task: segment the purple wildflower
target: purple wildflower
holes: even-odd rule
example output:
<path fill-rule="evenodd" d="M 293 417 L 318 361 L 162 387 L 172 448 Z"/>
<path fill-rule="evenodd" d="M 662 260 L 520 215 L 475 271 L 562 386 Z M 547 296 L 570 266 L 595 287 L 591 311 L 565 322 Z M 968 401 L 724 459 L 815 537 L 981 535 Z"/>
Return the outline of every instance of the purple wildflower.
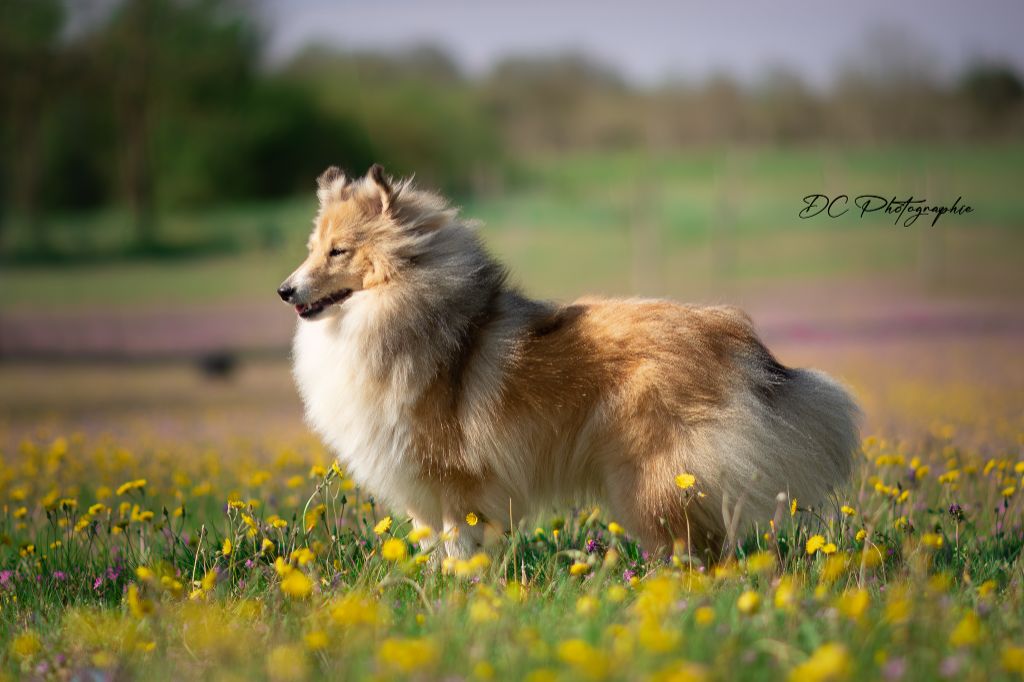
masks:
<path fill-rule="evenodd" d="M 958 655 L 954 655 L 944 658 L 941 662 L 939 668 L 940 675 L 945 678 L 949 678 L 957 676 L 962 667 L 963 661 L 962 657 Z"/>
<path fill-rule="evenodd" d="M 881 670 L 885 679 L 894 682 L 902 679 L 905 674 L 907 666 L 905 658 L 900 657 L 887 661 Z"/>

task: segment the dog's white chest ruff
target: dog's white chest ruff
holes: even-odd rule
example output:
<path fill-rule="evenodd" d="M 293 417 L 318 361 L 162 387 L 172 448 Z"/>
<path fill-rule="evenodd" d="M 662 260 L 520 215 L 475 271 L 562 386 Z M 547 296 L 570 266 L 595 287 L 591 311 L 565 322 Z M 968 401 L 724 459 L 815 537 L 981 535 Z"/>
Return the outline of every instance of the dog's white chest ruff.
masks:
<path fill-rule="evenodd" d="M 409 460 L 411 441 L 408 416 L 415 396 L 413 391 L 382 384 L 367 373 L 367 359 L 355 333 L 359 321 L 349 314 L 341 324 L 336 320 L 299 324 L 294 343 L 294 374 L 304 403 L 307 420 L 333 450 L 355 481 L 393 505 L 409 506 L 417 491 L 416 468 Z"/>

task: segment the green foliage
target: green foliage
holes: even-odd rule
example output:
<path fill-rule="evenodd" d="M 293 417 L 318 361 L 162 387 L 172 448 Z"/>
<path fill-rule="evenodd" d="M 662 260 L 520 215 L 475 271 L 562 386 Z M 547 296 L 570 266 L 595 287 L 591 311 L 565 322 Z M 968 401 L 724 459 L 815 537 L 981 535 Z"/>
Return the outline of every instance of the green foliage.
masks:
<path fill-rule="evenodd" d="M 298 71 L 272 72 L 263 63 L 261 30 L 244 7 L 224 0 L 120 0 L 104 20 L 79 31 L 69 40 L 57 40 L 65 20 L 60 2 L 5 2 L 5 21 L 0 29 L 0 76 L 8 85 L 0 96 L 0 137 L 15 151 L 0 163 L 0 191 L 14 208 L 0 227 L 16 226 L 28 235 L 12 253 L 8 239 L 6 255 L 24 259 L 66 261 L 83 252 L 62 250 L 52 232 L 52 216 L 58 211 L 117 206 L 129 210 L 135 242 L 112 256 L 198 253 L 232 247 L 230 241 L 215 233 L 184 248 L 159 225 L 168 212 L 245 200 L 275 198 L 312 190 L 315 177 L 328 165 L 341 164 L 359 174 L 377 160 L 400 172 L 415 173 L 453 193 L 468 192 L 476 176 L 501 162 L 495 131 L 453 71 L 440 91 L 435 89 L 438 73 L 447 69 L 442 55 L 419 54 L 407 64 L 369 57 L 326 56 L 315 77 Z M 335 78 L 337 69 L 352 74 L 351 66 L 367 75 Z"/>

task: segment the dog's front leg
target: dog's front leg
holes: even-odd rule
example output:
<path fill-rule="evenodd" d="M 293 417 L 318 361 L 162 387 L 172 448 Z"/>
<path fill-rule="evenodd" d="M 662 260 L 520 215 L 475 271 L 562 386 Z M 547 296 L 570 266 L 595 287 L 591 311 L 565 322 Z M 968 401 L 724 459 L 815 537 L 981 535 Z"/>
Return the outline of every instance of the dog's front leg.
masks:
<path fill-rule="evenodd" d="M 417 538 L 417 543 L 421 553 L 429 555 L 429 565 L 434 568 L 438 568 L 445 554 L 438 528 L 442 524 L 438 522 L 432 523 L 415 511 L 406 510 L 412 522 L 413 530 L 411 535 Z M 436 521 L 440 521 L 440 515 Z"/>
<path fill-rule="evenodd" d="M 468 512 L 464 512 L 461 505 L 446 506 L 444 516 L 444 524 L 443 535 L 447 556 L 459 559 L 468 559 L 479 551 L 483 544 L 483 523 L 477 521 L 472 527 L 467 520 Z"/>

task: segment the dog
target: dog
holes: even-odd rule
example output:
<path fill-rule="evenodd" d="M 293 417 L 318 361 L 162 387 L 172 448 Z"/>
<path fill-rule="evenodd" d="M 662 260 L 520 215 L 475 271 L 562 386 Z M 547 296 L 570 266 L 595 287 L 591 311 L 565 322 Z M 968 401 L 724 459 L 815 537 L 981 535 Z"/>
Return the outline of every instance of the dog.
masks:
<path fill-rule="evenodd" d="M 599 500 L 647 552 L 664 555 L 682 542 L 690 553 L 714 559 L 738 520 L 766 522 L 785 499 L 819 503 L 848 476 L 859 444 L 857 404 L 842 386 L 822 372 L 784 367 L 760 341 L 748 316 L 733 307 L 700 307 L 661 300 L 585 298 L 565 306 L 532 300 L 507 283 L 506 270 L 487 253 L 473 226 L 439 195 L 390 177 L 376 164 L 363 177 L 351 179 L 335 166 L 318 177 L 319 208 L 304 261 L 276 292 L 299 316 L 293 347 L 293 371 L 308 422 L 337 455 L 353 479 L 395 509 L 407 511 L 414 524 L 442 531 L 445 554 L 461 559 L 479 550 L 485 524 L 504 528 L 551 505 Z"/>

